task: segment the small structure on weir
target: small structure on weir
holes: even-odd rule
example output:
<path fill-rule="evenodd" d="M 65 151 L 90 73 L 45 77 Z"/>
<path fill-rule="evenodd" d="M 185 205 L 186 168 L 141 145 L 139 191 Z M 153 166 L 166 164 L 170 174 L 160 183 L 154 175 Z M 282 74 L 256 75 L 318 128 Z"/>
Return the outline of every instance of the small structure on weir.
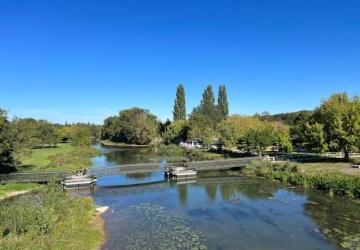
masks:
<path fill-rule="evenodd" d="M 74 189 L 87 188 L 91 188 L 95 186 L 96 184 L 97 178 L 94 176 L 89 176 L 86 169 L 82 170 L 78 170 L 75 175 L 68 176 L 64 177 L 60 184 L 62 184 L 64 189 Z"/>
<path fill-rule="evenodd" d="M 178 179 L 191 178 L 196 178 L 197 176 L 197 172 L 196 168 L 190 168 L 183 166 L 169 166 L 165 171 L 165 177 L 168 178 Z"/>

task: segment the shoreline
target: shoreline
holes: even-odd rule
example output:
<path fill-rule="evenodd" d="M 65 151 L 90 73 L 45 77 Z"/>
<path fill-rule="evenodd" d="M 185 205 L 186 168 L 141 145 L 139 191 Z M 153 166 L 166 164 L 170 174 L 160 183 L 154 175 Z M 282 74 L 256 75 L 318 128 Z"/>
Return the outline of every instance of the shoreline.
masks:
<path fill-rule="evenodd" d="M 113 142 L 109 140 L 100 140 L 99 143 L 103 146 L 111 147 L 128 148 L 146 148 L 150 146 L 151 145 L 144 145 L 130 144 L 115 142 Z"/>

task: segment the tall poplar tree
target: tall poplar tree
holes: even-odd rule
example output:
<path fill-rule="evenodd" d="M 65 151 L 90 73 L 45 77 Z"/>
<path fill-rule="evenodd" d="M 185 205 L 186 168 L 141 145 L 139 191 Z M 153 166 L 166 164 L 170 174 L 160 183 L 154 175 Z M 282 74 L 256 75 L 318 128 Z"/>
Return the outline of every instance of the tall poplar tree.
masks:
<path fill-rule="evenodd" d="M 211 85 L 208 85 L 203 94 L 203 98 L 200 105 L 199 110 L 200 108 L 200 113 L 207 115 L 212 116 L 216 113 L 216 110 L 215 99 L 212 87 Z"/>
<path fill-rule="evenodd" d="M 174 121 L 179 120 L 186 120 L 186 116 L 185 97 L 185 92 L 184 88 L 182 84 L 181 84 L 177 86 L 176 97 L 174 106 L 173 115 Z"/>
<path fill-rule="evenodd" d="M 221 85 L 219 88 L 218 99 L 218 107 L 220 114 L 224 118 L 228 117 L 229 113 L 229 109 L 228 105 L 227 94 L 225 85 Z"/>

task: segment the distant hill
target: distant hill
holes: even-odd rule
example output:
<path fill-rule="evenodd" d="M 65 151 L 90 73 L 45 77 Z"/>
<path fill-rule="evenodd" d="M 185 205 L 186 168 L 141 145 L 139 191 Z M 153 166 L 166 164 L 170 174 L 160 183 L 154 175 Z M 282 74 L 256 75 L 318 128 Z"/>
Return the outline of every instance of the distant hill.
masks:
<path fill-rule="evenodd" d="M 287 125 L 294 125 L 295 121 L 301 117 L 306 117 L 310 116 L 313 112 L 314 111 L 305 110 L 301 110 L 301 111 L 285 113 L 281 113 L 272 115 L 265 112 L 259 116 L 261 120 L 274 121 L 280 121 Z"/>

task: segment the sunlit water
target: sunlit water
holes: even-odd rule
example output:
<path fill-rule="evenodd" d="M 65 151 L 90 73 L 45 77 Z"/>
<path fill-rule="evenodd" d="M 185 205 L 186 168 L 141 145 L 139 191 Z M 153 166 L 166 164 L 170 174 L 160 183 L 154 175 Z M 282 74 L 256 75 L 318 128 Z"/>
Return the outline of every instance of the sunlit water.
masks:
<path fill-rule="evenodd" d="M 104 217 L 106 221 L 107 240 L 102 249 L 253 249 L 257 250 L 268 249 L 341 249 L 341 245 L 357 242 L 352 236 L 360 235 L 360 205 L 357 201 L 340 197 L 331 198 L 320 192 L 305 191 L 254 178 L 236 177 L 230 177 L 220 173 L 216 173 L 200 177 L 197 182 L 182 183 L 166 182 L 145 184 L 143 183 L 163 180 L 162 172 L 153 174 L 121 176 L 99 178 L 97 187 L 92 195 L 97 205 L 110 207 L 109 211 L 105 213 Z M 96 146 L 105 154 L 93 160 L 94 166 L 111 166 L 146 161 L 148 157 L 154 157 L 138 149 L 125 149 L 107 148 Z M 120 184 L 142 184 L 142 185 L 122 187 L 108 187 Z"/>

